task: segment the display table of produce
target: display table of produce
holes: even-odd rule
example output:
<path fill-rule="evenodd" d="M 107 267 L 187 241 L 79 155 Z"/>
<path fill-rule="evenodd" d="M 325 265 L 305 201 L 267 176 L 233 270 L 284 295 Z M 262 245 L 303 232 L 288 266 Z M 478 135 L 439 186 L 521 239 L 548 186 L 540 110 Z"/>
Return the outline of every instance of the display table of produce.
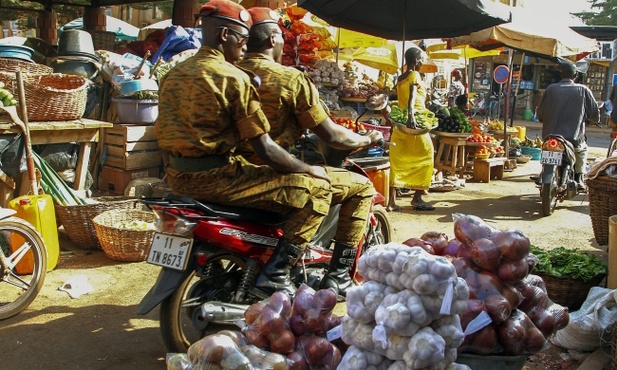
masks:
<path fill-rule="evenodd" d="M 98 142 L 99 128 L 113 127 L 113 123 L 83 118 L 81 119 L 66 121 L 41 121 L 31 122 L 28 124 L 32 145 L 38 145 L 75 142 L 80 144 L 74 184 L 74 190 L 82 190 L 84 189 L 91 151 L 93 143 Z M 0 134 L 17 134 L 22 131 L 16 126 L 8 115 L 0 114 Z"/>

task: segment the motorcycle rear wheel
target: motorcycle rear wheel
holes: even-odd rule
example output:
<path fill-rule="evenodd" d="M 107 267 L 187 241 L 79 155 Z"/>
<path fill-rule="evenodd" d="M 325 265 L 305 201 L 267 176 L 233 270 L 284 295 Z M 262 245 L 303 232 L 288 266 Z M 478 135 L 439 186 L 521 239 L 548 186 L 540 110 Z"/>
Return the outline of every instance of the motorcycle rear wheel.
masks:
<path fill-rule="evenodd" d="M 32 266 L 31 272 L 20 274 L 15 268 L 10 269 L 0 266 L 0 320 L 8 318 L 16 315 L 28 307 L 37 296 L 43 285 L 47 270 L 47 255 L 44 242 L 38 231 L 26 221 L 16 217 L 8 217 L 0 221 L 0 243 L 3 260 L 18 262 L 14 260 L 18 254 L 17 248 L 27 247 L 27 253 L 19 260 Z"/>
<path fill-rule="evenodd" d="M 556 167 L 553 172 L 553 176 L 549 184 L 542 184 L 541 192 L 542 206 L 542 211 L 544 216 L 548 216 L 552 215 L 556 207 L 557 201 L 558 177 L 559 179 L 560 169 Z"/>
<path fill-rule="evenodd" d="M 215 268 L 209 276 L 199 278 L 194 271 L 190 273 L 174 293 L 162 302 L 160 308 L 160 325 L 163 339 L 168 352 L 181 353 L 186 353 L 190 345 L 209 334 L 213 334 L 221 330 L 231 328 L 227 325 L 223 325 L 210 322 L 201 316 L 200 308 L 203 303 L 211 301 L 231 302 L 233 295 L 238 287 L 239 281 L 246 267 L 244 261 L 231 255 L 214 256 L 208 262 Z M 195 324 L 201 325 L 199 329 Z"/>
<path fill-rule="evenodd" d="M 392 228 L 391 224 L 389 220 L 388 213 L 385 208 L 381 205 L 375 205 L 373 209 L 373 214 L 377 221 L 377 225 L 374 230 L 375 238 L 374 242 L 370 243 L 372 245 L 382 244 L 386 244 L 392 241 Z"/>

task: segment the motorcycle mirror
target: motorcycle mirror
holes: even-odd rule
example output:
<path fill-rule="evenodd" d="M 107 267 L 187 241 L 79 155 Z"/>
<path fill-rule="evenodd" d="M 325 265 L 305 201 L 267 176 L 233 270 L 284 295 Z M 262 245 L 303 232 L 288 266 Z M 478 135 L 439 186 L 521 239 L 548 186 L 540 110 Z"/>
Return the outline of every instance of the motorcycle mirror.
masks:
<path fill-rule="evenodd" d="M 366 99 L 365 104 L 366 108 L 370 110 L 381 110 L 385 108 L 387 106 L 389 99 L 387 94 L 381 93 L 382 94 L 377 94 L 373 95 Z"/>

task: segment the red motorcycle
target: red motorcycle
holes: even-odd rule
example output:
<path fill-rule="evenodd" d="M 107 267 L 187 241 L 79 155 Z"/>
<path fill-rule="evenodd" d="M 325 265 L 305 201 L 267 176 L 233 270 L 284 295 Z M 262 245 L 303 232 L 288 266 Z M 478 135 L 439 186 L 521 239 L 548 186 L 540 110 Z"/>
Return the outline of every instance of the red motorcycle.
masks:
<path fill-rule="evenodd" d="M 138 313 L 144 315 L 160 304 L 160 325 L 164 341 L 169 352 L 186 352 L 190 345 L 205 336 L 210 324 L 228 325 L 241 318 L 249 305 L 260 300 L 250 292 L 259 269 L 268 261 L 282 233 L 279 227 L 285 220 L 283 215 L 266 211 L 201 202 L 185 197 L 169 194 L 162 198 L 141 200 L 157 214 L 157 229 L 146 262 L 162 267 L 157 281 L 140 303 Z M 316 289 L 328 268 L 332 255 L 340 205 L 334 205 L 323 221 L 316 235 L 290 273 L 292 280 L 297 286 L 304 283 Z M 373 205 L 363 238 L 359 245 L 355 263 L 350 272 L 351 276 L 359 281 L 356 264 L 361 252 L 375 245 L 391 242 L 391 227 L 384 205 L 386 199 L 378 192 L 373 199 Z M 351 161 L 345 161 L 343 165 L 348 169 L 368 176 L 360 166 Z"/>

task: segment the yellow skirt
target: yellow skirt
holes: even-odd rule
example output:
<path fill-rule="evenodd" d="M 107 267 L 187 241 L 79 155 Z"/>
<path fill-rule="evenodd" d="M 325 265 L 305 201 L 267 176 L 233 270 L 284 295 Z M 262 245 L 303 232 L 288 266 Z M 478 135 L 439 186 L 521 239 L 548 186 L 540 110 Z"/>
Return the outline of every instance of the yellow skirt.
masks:
<path fill-rule="evenodd" d="M 432 180 L 434 165 L 434 147 L 429 133 L 418 135 L 409 135 L 395 129 L 392 133 L 390 141 L 396 144 L 390 147 L 390 168 L 391 174 L 390 185 L 394 187 L 418 190 L 424 190 L 429 189 Z"/>

